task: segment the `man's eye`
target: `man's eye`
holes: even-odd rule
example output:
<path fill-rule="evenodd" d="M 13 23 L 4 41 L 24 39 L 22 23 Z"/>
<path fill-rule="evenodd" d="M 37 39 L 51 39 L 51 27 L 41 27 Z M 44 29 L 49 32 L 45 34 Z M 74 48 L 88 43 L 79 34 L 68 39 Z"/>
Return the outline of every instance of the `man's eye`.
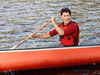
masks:
<path fill-rule="evenodd" d="M 63 16 L 66 17 L 66 15 Z"/>
<path fill-rule="evenodd" d="M 69 17 L 71 15 L 66 15 Z"/>

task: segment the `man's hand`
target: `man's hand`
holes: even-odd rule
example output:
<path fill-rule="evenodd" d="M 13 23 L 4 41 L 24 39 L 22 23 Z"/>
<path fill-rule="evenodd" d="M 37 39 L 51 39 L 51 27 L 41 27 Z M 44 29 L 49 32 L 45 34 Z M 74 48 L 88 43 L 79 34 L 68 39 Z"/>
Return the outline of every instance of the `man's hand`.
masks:
<path fill-rule="evenodd" d="M 31 37 L 35 38 L 37 37 L 33 34 L 35 33 L 32 33 L 28 36 Z"/>
<path fill-rule="evenodd" d="M 54 23 L 55 23 L 55 17 L 53 15 L 51 18 L 51 22 Z"/>

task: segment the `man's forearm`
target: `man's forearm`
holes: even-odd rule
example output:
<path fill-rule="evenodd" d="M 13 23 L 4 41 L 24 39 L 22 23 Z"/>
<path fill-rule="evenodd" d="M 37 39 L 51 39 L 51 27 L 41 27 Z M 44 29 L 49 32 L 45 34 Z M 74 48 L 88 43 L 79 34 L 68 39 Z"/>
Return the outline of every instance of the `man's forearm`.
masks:
<path fill-rule="evenodd" d="M 56 30 L 59 34 L 60 35 L 64 35 L 64 30 L 59 27 L 55 22 L 52 22 Z"/>
<path fill-rule="evenodd" d="M 45 34 L 38 35 L 34 35 L 33 38 L 48 38 L 52 37 L 48 34 L 50 33 L 43 33 Z"/>

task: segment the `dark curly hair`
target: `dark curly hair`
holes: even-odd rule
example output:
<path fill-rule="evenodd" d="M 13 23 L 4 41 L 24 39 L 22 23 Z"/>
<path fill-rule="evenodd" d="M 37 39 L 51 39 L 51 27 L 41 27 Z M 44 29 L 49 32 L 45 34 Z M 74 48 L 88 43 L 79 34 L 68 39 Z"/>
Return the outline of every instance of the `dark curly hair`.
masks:
<path fill-rule="evenodd" d="M 63 12 L 69 12 L 70 16 L 71 14 L 71 12 L 69 8 L 62 8 L 61 10 L 61 14 L 62 16 Z"/>

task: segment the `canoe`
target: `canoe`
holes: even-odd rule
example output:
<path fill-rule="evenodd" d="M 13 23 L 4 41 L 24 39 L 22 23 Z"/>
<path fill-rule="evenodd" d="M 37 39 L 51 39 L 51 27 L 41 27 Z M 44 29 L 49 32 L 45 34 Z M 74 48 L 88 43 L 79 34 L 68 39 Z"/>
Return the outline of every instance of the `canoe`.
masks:
<path fill-rule="evenodd" d="M 52 48 L 40 48 L 28 49 L 24 49 L 8 50 L 0 50 L 0 72 L 9 71 L 21 70 L 34 69 L 40 69 L 53 68 L 57 68 L 70 66 L 83 65 L 96 63 L 100 63 L 100 46 L 80 46 L 76 47 L 68 47 Z"/>

